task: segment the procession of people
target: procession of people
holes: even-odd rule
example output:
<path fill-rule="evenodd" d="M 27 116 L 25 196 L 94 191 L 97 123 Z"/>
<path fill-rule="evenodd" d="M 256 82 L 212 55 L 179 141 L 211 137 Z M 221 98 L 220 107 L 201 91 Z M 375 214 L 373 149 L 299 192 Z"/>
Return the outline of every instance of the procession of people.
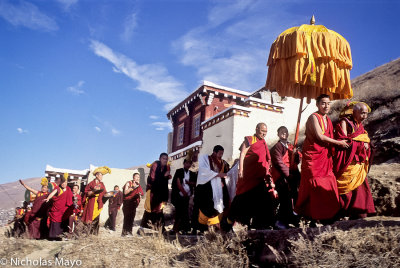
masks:
<path fill-rule="evenodd" d="M 279 127 L 277 133 L 279 140 L 270 150 L 265 140 L 268 133 L 267 124 L 263 122 L 257 123 L 253 136 L 246 136 L 240 148 L 240 158 L 231 166 L 223 159 L 224 148 L 216 143 L 211 153 L 198 156 L 198 171 L 193 171 L 193 160 L 189 157 L 183 159 L 182 168 L 176 170 L 173 177 L 167 153 L 161 153 L 158 160 L 151 165 L 144 193 L 140 183 L 140 172 L 136 169 L 121 189 L 116 184 L 111 195 L 107 192 L 103 181 L 111 171 L 107 166 L 99 167 L 93 171 L 94 179 L 80 193 L 80 185 L 75 184 L 71 188 L 67 184 L 68 174 L 52 183 L 50 193 L 47 177 L 41 180 L 41 190 L 35 190 L 20 180 L 21 185 L 36 196 L 31 205 L 16 209 L 15 232 L 20 236 L 26 230 L 29 238 L 59 240 L 62 234 L 74 233 L 76 224 L 82 223 L 87 227 L 90 234 L 98 235 L 100 224 L 100 212 L 107 201 L 109 217 L 104 226 L 112 232 L 116 230 L 118 212 L 122 206 L 123 216 L 122 236 L 131 236 L 137 209 L 143 198 L 144 211 L 137 234 L 143 236 L 145 229 L 154 229 L 166 232 L 164 209 L 170 199 L 175 209 L 174 224 L 168 234 L 198 234 L 212 229 L 223 232 L 230 232 L 235 224 L 245 225 L 250 229 L 283 229 L 299 227 L 302 220 L 311 227 L 317 224 L 330 224 L 337 220 L 363 218 L 375 213 L 371 191 L 368 182 L 367 175 L 371 164 L 372 148 L 369 137 L 362 124 L 371 110 L 367 104 L 362 102 L 350 102 L 343 108 L 335 127 L 328 115 L 330 108 L 330 99 L 328 95 L 323 94 L 316 99 L 317 111 L 309 116 L 306 124 L 305 137 L 302 149 L 294 147 L 288 140 L 289 132 L 285 126 Z"/>

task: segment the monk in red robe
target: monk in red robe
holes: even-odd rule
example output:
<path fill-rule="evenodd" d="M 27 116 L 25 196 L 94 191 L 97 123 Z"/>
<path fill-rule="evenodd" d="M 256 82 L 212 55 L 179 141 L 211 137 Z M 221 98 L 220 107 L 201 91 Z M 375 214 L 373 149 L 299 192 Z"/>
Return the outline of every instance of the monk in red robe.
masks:
<path fill-rule="evenodd" d="M 163 209 L 165 205 L 169 198 L 168 180 L 172 178 L 170 174 L 170 167 L 168 164 L 168 154 L 162 152 L 159 157 L 159 161 L 155 161 L 151 166 L 149 175 L 147 179 L 146 192 L 145 209 L 140 226 L 143 228 L 148 228 L 152 227 L 155 229 L 161 229 L 164 231 L 165 222 L 164 220 Z M 137 234 L 142 234 L 143 229 L 139 229 Z"/>
<path fill-rule="evenodd" d="M 139 183 L 140 181 L 140 174 L 138 170 L 134 170 L 133 174 L 133 178 L 124 185 L 123 190 L 123 204 L 122 208 L 124 216 L 122 232 L 121 236 L 132 236 L 132 230 L 136 213 L 136 210 L 144 193 Z"/>
<path fill-rule="evenodd" d="M 73 204 L 72 196 L 73 196 L 71 189 L 67 185 L 67 180 L 62 177 L 60 186 L 55 188 L 51 194 L 46 198 L 46 202 L 53 201 L 49 212 L 50 226 L 49 234 L 49 238 L 55 240 L 60 238 L 59 236 L 64 232 L 64 228 L 68 226 L 62 226 L 63 218 L 64 213 L 67 211 L 68 207 Z"/>
<path fill-rule="evenodd" d="M 36 197 L 33 203 L 31 210 L 27 213 L 26 217 L 26 222 L 28 226 L 29 237 L 35 239 L 40 239 L 47 238 L 48 234 L 47 220 L 47 216 L 49 207 L 47 202 L 45 201 L 48 196 L 48 183 L 47 178 L 42 178 L 41 184 L 42 186 L 41 191 L 38 191 L 28 186 L 21 180 L 19 181 L 25 188 L 31 192 L 36 195 Z"/>
<path fill-rule="evenodd" d="M 106 191 L 105 185 L 102 181 L 104 174 L 111 173 L 111 169 L 105 166 L 103 167 L 96 168 L 93 172 L 95 179 L 88 184 L 85 189 L 84 201 L 85 203 L 82 218 L 83 223 L 89 226 L 91 234 L 98 235 L 99 229 L 100 213 L 104 205 L 103 200 L 104 195 Z"/>
<path fill-rule="evenodd" d="M 297 227 L 299 226 L 299 218 L 293 211 L 298 195 L 298 189 L 300 182 L 300 173 L 298 169 L 298 165 L 300 161 L 301 154 L 288 140 L 288 130 L 284 125 L 278 128 L 278 133 L 279 141 L 275 144 L 271 150 L 272 166 L 270 171 L 278 193 L 279 207 L 277 214 L 277 221 L 274 226 L 279 229 L 287 229 L 291 223 Z"/>
<path fill-rule="evenodd" d="M 314 220 L 322 220 L 322 223 L 330 223 L 339 210 L 339 198 L 336 180 L 333 170 L 332 158 L 330 149 L 332 145 L 347 148 L 350 146 L 344 140 L 338 141 L 333 139 L 333 128 L 332 123 L 327 114 L 330 109 L 330 100 L 328 95 L 323 94 L 317 98 L 316 103 L 318 111 L 309 116 L 306 125 L 305 139 L 302 150 L 303 157 L 301 168 L 301 178 L 298 198 L 295 208 L 295 212 L 307 218 Z"/>
<path fill-rule="evenodd" d="M 274 224 L 274 214 L 273 203 L 276 193 L 270 174 L 270 165 L 271 157 L 265 139 L 267 132 L 267 127 L 265 123 L 259 123 L 256 127 L 254 136 L 246 136 L 240 148 L 239 171 L 236 191 L 236 195 L 233 200 L 231 206 L 228 216 L 228 223 L 231 224 L 236 221 L 256 229 L 264 229 Z"/>
<path fill-rule="evenodd" d="M 110 230 L 110 232 L 114 232 L 116 227 L 116 220 L 118 213 L 119 210 L 123 202 L 123 195 L 121 191 L 119 190 L 119 186 L 115 184 L 113 192 L 113 195 L 107 197 L 109 206 L 108 207 L 108 211 L 109 217 L 106 222 L 104 226 L 105 226 L 105 228 Z"/>
<path fill-rule="evenodd" d="M 78 217 L 81 215 L 82 207 L 82 198 L 80 194 L 80 193 L 79 185 L 75 184 L 72 188 L 72 195 L 73 193 L 72 199 L 73 201 L 71 206 L 69 206 L 63 217 L 65 219 L 64 220 L 68 221 L 68 229 L 69 233 L 73 233 L 75 229 L 75 227 L 78 221 Z"/>
<path fill-rule="evenodd" d="M 340 116 L 341 120 L 336 126 L 336 130 L 335 134 L 337 139 L 349 141 L 350 147 L 347 149 L 341 149 L 337 150 L 334 159 L 334 171 L 337 181 L 341 207 L 341 216 L 346 216 L 352 219 L 363 218 L 370 214 L 376 213 L 371 192 L 367 179 L 367 174 L 369 170 L 371 154 L 370 140 L 366 131 L 365 131 L 362 123 L 368 116 L 370 109 L 365 103 L 359 102 L 353 102 L 346 105 Z"/>

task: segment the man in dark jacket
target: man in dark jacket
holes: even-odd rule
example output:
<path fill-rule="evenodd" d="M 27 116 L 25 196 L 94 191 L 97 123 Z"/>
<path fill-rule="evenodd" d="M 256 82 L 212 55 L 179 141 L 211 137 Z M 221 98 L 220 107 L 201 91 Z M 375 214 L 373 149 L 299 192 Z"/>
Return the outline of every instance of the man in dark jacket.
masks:
<path fill-rule="evenodd" d="M 177 233 L 177 232 L 181 231 L 185 232 L 189 231 L 190 227 L 189 218 L 189 204 L 190 198 L 193 194 L 193 190 L 192 183 L 196 181 L 196 173 L 189 170 L 192 164 L 192 160 L 185 159 L 183 163 L 183 168 L 176 170 L 172 183 L 171 199 L 171 203 L 175 206 L 175 219 L 173 228 L 173 232 Z"/>

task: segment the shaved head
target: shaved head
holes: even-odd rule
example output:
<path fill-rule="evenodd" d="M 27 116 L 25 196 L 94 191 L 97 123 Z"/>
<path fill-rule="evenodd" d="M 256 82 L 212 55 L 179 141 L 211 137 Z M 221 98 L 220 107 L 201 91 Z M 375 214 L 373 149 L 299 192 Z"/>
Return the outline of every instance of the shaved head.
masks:
<path fill-rule="evenodd" d="M 264 139 L 267 133 L 267 125 L 265 123 L 261 122 L 256 125 L 256 133 L 255 133 L 258 138 L 260 139 Z"/>
<path fill-rule="evenodd" d="M 353 111 L 360 111 L 366 109 L 368 110 L 367 105 L 366 107 L 365 103 L 361 102 L 356 103 L 353 107 Z"/>
<path fill-rule="evenodd" d="M 353 107 L 353 117 L 356 122 L 360 123 L 366 119 L 367 119 L 369 111 L 368 107 L 365 103 L 359 102 L 360 103 L 356 103 Z"/>
<path fill-rule="evenodd" d="M 264 126 L 267 127 L 267 125 L 265 123 L 261 122 L 256 125 L 256 129 L 260 129 Z"/>

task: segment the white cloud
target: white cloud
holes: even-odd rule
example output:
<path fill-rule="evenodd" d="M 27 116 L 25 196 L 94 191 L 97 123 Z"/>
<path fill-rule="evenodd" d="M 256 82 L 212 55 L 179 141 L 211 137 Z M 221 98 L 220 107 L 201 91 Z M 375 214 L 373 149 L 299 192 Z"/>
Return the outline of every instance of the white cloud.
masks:
<path fill-rule="evenodd" d="M 85 82 L 86 81 L 80 81 L 76 84 L 78 85 L 68 87 L 67 90 L 73 94 L 76 95 L 80 95 L 85 93 L 85 91 L 81 89 Z"/>
<path fill-rule="evenodd" d="M 108 121 L 98 118 L 100 117 L 94 116 L 92 117 L 103 127 L 96 126 L 95 129 L 96 131 L 100 132 L 104 129 L 105 129 L 110 132 L 113 136 L 117 136 L 121 134 L 121 131 L 116 128 L 113 124 Z"/>
<path fill-rule="evenodd" d="M 171 131 L 172 130 L 172 126 L 170 121 L 167 121 L 163 122 L 154 122 L 150 125 L 156 126 L 156 130 L 160 130 L 159 131 L 167 129 Z"/>
<path fill-rule="evenodd" d="M 303 18 L 299 20 L 299 16 L 289 14 L 276 2 L 260 0 L 240 0 L 236 1 L 220 1 L 210 9 L 208 16 L 208 22 L 204 25 L 192 29 L 173 43 L 173 47 L 182 64 L 196 68 L 199 80 L 207 80 L 223 85 L 248 91 L 253 91 L 264 86 L 268 70 L 266 65 L 271 44 L 280 33 L 285 30 L 285 25 L 289 28 L 296 25 L 295 21 L 308 21 Z"/>
<path fill-rule="evenodd" d="M 78 1 L 79 0 L 57 0 L 63 7 L 67 12 L 71 7 L 71 6 L 75 5 Z"/>
<path fill-rule="evenodd" d="M 126 18 L 124 22 L 123 29 L 124 29 L 121 35 L 121 39 L 126 42 L 128 42 L 131 40 L 134 33 L 134 31 L 137 27 L 138 23 L 137 22 L 137 14 L 135 13 L 133 13 L 126 17 Z"/>
<path fill-rule="evenodd" d="M 54 19 L 51 18 L 39 10 L 38 7 L 31 3 L 24 1 L 13 2 L 12 3 L 5 0 L 0 1 L 0 16 L 11 24 L 15 26 L 23 26 L 35 30 L 50 31 L 54 31 L 58 30 L 58 26 Z"/>
<path fill-rule="evenodd" d="M 154 115 L 150 115 L 149 118 L 155 120 L 159 118 L 159 116 Z"/>
<path fill-rule="evenodd" d="M 23 129 L 21 128 L 17 128 L 17 132 L 20 134 L 28 133 L 28 130 Z"/>
<path fill-rule="evenodd" d="M 107 60 L 114 65 L 113 67 L 113 71 L 121 72 L 133 80 L 138 83 L 136 89 L 142 91 L 152 94 L 161 101 L 166 103 L 165 108 L 177 103 L 187 96 L 188 92 L 183 89 L 183 85 L 173 77 L 168 74 L 168 70 L 162 65 L 158 64 L 149 64 L 139 65 L 132 59 L 120 53 L 114 51 L 103 43 L 93 40 L 92 39 L 90 47 L 95 54 Z"/>
<path fill-rule="evenodd" d="M 112 128 L 111 131 L 111 133 L 115 136 L 119 135 L 120 133 L 120 131 L 115 128 Z"/>

